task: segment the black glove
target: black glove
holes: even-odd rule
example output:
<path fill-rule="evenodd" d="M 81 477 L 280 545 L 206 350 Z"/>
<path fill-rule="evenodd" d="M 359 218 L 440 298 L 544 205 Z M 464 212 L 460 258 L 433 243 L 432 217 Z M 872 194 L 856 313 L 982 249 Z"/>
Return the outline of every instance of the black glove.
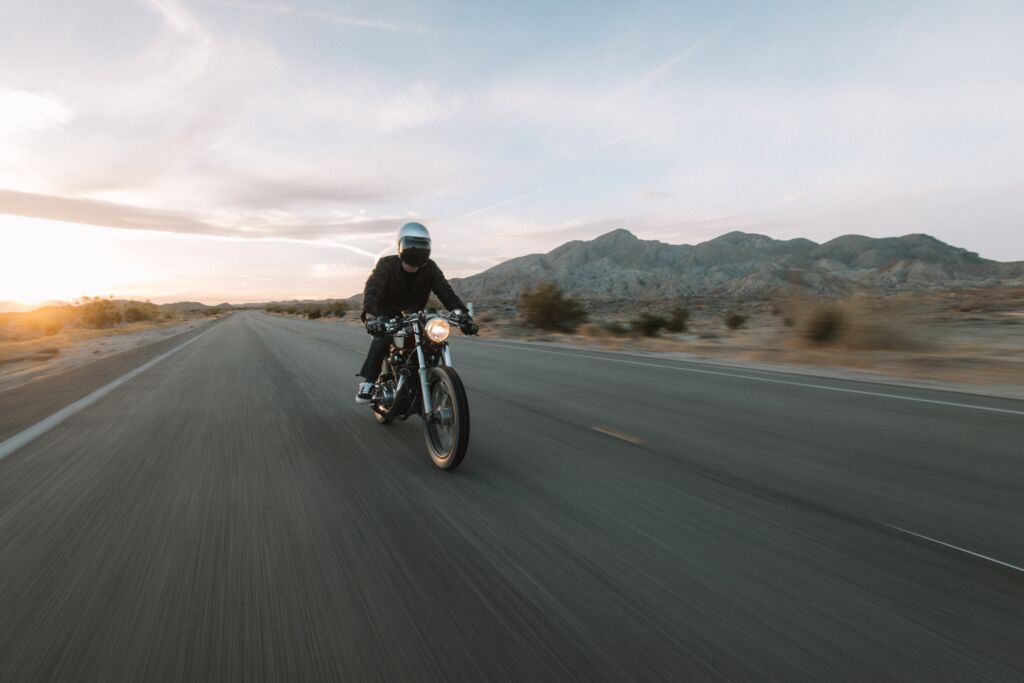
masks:
<path fill-rule="evenodd" d="M 365 323 L 367 333 L 374 336 L 378 336 L 384 334 L 386 329 L 386 324 L 384 320 L 377 318 L 368 319 Z"/>
<path fill-rule="evenodd" d="M 458 325 L 463 334 L 470 335 L 474 335 L 478 333 L 479 327 L 468 314 L 467 314 L 460 317 Z"/>

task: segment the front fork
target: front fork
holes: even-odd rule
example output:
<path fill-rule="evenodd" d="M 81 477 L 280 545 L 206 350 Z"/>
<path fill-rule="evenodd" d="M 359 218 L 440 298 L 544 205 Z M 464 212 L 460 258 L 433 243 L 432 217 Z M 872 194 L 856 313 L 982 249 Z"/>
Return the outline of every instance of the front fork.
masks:
<path fill-rule="evenodd" d="M 433 409 L 428 382 L 428 370 L 426 366 L 426 360 L 421 341 L 420 332 L 417 325 L 414 335 L 416 346 L 418 363 L 419 365 L 418 372 L 420 380 L 423 411 L 424 419 L 428 422 L 433 421 Z"/>
<path fill-rule="evenodd" d="M 414 332 L 419 367 L 418 371 L 420 380 L 423 411 L 425 420 L 432 421 L 434 417 L 432 401 L 430 394 L 428 380 L 428 369 L 426 366 L 426 360 L 421 341 L 419 329 Z M 452 367 L 452 359 L 450 348 L 445 343 L 442 354 L 444 364 L 448 367 Z"/>

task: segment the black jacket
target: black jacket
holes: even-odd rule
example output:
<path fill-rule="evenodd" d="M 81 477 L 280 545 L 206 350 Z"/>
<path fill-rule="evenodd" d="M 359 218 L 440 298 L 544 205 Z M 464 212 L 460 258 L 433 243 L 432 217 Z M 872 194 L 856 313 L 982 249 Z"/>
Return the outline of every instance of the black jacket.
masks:
<path fill-rule="evenodd" d="M 385 256 L 379 260 L 367 281 L 364 289 L 361 319 L 365 320 L 367 315 L 386 316 L 398 315 L 405 311 L 419 311 L 425 309 L 431 292 L 437 295 L 443 305 L 450 311 L 457 308 L 465 310 L 466 306 L 455 293 L 440 269 L 433 260 L 428 260 L 416 273 L 412 274 L 407 287 L 402 263 L 398 255 Z"/>

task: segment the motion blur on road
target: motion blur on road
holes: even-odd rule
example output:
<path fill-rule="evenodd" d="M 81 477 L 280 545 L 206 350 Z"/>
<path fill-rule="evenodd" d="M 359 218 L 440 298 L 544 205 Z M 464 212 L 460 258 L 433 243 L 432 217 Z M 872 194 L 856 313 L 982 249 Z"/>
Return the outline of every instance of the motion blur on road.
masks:
<path fill-rule="evenodd" d="M 1024 681 L 1024 404 L 1018 401 L 604 352 L 464 338 L 453 339 L 454 360 L 469 392 L 473 428 L 469 456 L 454 474 L 437 470 L 426 455 L 420 421 L 381 426 L 353 398 L 355 377 L 369 341 L 360 328 L 248 312 L 0 394 L 0 681 L 672 680 Z M 173 350 L 62 420 L 42 421 Z"/>

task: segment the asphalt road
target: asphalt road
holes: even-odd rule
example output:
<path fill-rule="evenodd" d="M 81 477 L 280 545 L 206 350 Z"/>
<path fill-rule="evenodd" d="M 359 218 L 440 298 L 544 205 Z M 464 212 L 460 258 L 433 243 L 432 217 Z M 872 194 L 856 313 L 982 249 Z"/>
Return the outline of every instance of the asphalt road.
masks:
<path fill-rule="evenodd" d="M 1024 402 L 621 355 L 457 338 L 452 350 L 471 399 L 473 430 L 469 456 L 457 473 L 436 471 L 426 454 L 419 420 L 382 427 L 353 400 L 355 377 L 369 340 L 359 329 L 246 312 L 149 350 L 0 398 L 0 660 L 0 681 L 629 680 L 1024 681 Z M 187 342 L 14 451 L 2 445 L 57 409 Z"/>

